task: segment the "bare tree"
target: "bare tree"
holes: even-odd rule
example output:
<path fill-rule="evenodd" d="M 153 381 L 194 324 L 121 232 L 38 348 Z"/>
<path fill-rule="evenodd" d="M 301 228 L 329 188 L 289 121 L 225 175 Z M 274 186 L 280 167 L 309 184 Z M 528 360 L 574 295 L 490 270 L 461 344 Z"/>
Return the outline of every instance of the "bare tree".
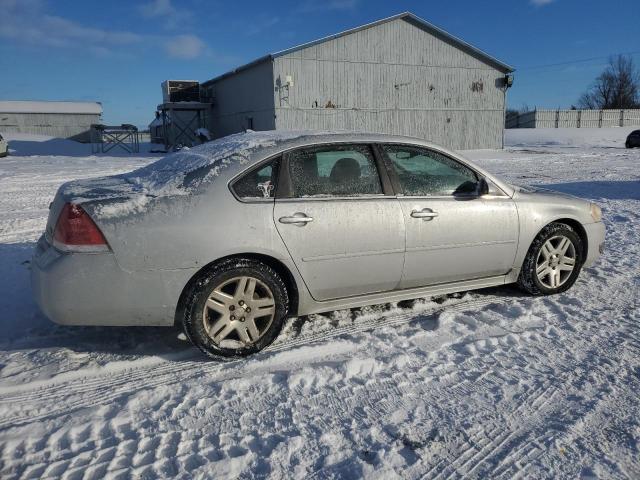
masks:
<path fill-rule="evenodd" d="M 593 84 L 579 99 L 578 107 L 588 109 L 627 109 L 640 107 L 640 75 L 635 66 L 631 56 L 618 55 L 610 58 L 608 66 L 597 78 Z"/>

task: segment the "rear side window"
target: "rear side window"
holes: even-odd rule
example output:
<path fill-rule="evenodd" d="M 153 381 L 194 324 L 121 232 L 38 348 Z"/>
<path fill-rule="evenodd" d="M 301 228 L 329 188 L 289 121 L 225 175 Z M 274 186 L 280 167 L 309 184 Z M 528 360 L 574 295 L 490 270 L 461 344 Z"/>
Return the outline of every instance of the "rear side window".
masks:
<path fill-rule="evenodd" d="M 233 184 L 232 188 L 236 196 L 244 200 L 253 200 L 274 198 L 275 194 L 277 179 L 277 175 L 280 159 L 277 158 L 252 170 L 247 173 Z"/>
<path fill-rule="evenodd" d="M 375 195 L 383 193 L 380 180 L 371 148 L 366 145 L 335 145 L 331 146 L 298 150 L 289 154 L 289 171 L 291 182 L 292 196 L 295 198 L 325 196 L 352 196 Z"/>
<path fill-rule="evenodd" d="M 437 196 L 475 193 L 478 180 L 476 173 L 464 165 L 438 152 L 422 148 L 398 145 L 384 145 L 383 148 L 396 174 L 403 194 L 409 196 Z"/>

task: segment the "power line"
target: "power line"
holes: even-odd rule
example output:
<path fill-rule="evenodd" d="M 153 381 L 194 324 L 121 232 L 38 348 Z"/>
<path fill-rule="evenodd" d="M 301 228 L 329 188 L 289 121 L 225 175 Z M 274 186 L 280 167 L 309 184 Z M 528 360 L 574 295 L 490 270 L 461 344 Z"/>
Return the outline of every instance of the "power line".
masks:
<path fill-rule="evenodd" d="M 640 54 L 640 50 L 634 51 L 614 54 L 610 55 L 580 59 L 562 62 L 547 64 L 530 66 L 526 67 L 518 68 L 517 71 L 530 70 L 561 66 L 573 64 L 582 63 L 598 60 L 608 59 L 612 56 L 621 55 L 627 55 L 631 56 Z"/>

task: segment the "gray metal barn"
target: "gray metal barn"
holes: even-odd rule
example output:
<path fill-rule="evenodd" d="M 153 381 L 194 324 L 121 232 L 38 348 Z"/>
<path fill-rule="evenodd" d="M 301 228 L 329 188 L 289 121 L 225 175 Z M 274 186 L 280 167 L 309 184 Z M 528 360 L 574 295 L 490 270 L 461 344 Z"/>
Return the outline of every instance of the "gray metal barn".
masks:
<path fill-rule="evenodd" d="M 340 129 L 400 134 L 427 139 L 457 149 L 502 148 L 507 81 L 513 68 L 478 49 L 410 13 L 404 13 L 263 57 L 204 83 L 203 94 L 213 105 L 207 123 L 215 138 L 244 130 L 297 129 Z"/>
<path fill-rule="evenodd" d="M 0 101 L 0 133 L 23 133 L 45 135 L 60 138 L 66 138 L 82 142 L 90 142 L 90 124 L 101 123 L 102 105 L 96 102 L 68 102 L 46 101 Z"/>

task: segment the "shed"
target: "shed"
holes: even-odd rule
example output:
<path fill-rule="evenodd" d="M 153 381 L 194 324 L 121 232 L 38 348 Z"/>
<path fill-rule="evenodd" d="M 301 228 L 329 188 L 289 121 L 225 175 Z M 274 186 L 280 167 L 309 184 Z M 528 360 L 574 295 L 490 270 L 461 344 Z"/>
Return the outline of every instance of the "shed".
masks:
<path fill-rule="evenodd" d="M 306 129 L 366 131 L 414 136 L 457 149 L 502 148 L 506 93 L 513 68 L 475 47 L 411 13 L 406 12 L 317 40 L 267 55 L 203 83 L 203 93 L 212 103 L 208 125 L 215 138 L 244 130 Z"/>
<path fill-rule="evenodd" d="M 102 105 L 97 102 L 36 101 L 0 101 L 0 133 L 23 133 L 45 135 L 60 138 L 65 138 L 83 142 L 90 142 L 90 125 L 101 123 Z"/>

